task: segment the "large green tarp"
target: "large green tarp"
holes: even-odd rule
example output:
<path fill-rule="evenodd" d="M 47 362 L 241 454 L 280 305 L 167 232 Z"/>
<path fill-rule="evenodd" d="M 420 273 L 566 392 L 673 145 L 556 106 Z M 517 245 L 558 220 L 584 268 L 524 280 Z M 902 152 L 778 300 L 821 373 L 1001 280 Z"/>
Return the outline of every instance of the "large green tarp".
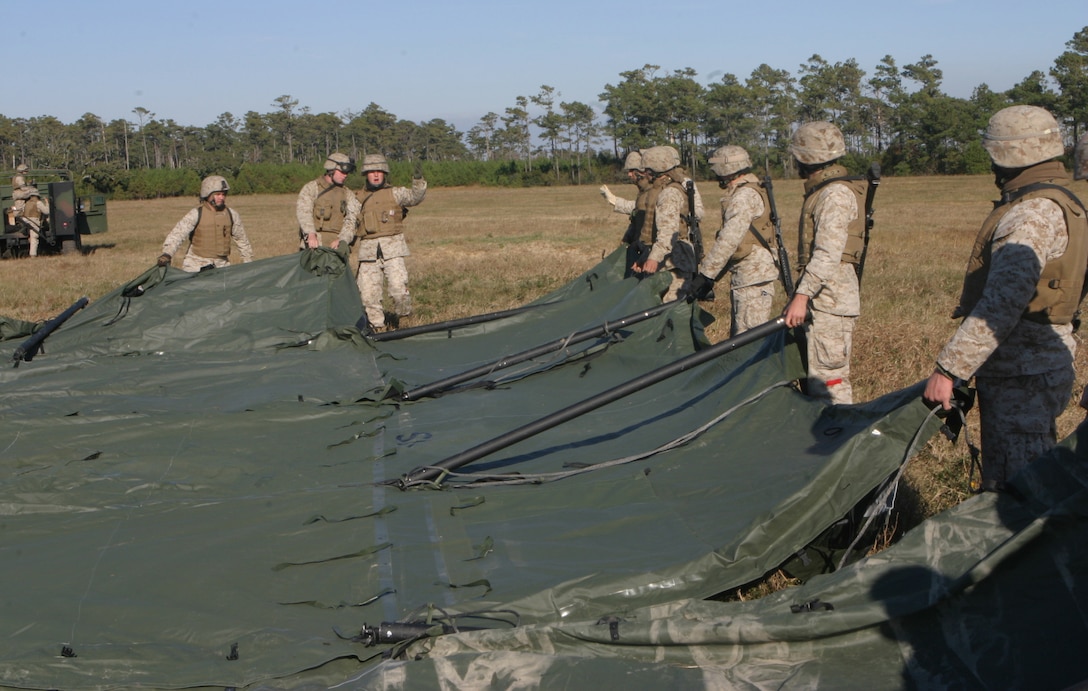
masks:
<path fill-rule="evenodd" d="M 755 601 L 730 603 L 688 599 L 631 610 L 618 619 L 592 619 L 484 632 L 465 632 L 426 639 L 407 650 L 406 661 L 386 661 L 356 681 L 354 688 L 389 689 L 489 688 L 639 688 L 794 689 L 1082 689 L 1088 679 L 1088 475 L 1088 425 L 1083 425 L 1057 449 L 1036 461 L 1016 479 L 1010 492 L 981 494 L 921 525 L 890 549 L 833 573 Z"/>
<path fill-rule="evenodd" d="M 387 667 L 380 656 L 400 649 L 370 635 L 382 621 L 492 628 L 495 636 L 520 636 L 568 622 L 645 620 L 646 609 L 672 611 L 760 577 L 798 552 L 884 483 L 938 426 L 912 387 L 859 406 L 828 407 L 805 397 L 794 384 L 804 371 L 793 334 L 780 330 L 481 457 L 438 481 L 400 489 L 403 477 L 709 348 L 702 331 L 708 317 L 693 304 L 675 303 L 654 316 L 481 377 L 481 382 L 408 403 L 395 394 L 604 323 L 656 308 L 664 276 L 641 282 L 624 278 L 622 249 L 576 280 L 506 318 L 394 340 L 369 340 L 354 326 L 362 311 L 355 285 L 334 252 L 313 251 L 194 274 L 155 268 L 87 307 L 54 332 L 34 359 L 0 371 L 0 557 L 6 567 L 0 576 L 0 686 L 42 689 L 281 687 L 387 684 L 397 674 L 426 686 L 444 663 Z M 647 683 L 665 673 L 685 677 L 686 663 L 648 666 Z"/>

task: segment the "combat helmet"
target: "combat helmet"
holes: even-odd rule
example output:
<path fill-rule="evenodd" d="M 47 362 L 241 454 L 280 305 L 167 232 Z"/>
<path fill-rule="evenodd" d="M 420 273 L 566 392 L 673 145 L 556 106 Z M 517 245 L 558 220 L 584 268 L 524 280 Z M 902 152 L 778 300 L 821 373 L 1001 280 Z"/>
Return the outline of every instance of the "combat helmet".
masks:
<path fill-rule="evenodd" d="M 804 123 L 793 134 L 790 145 L 790 153 L 800 164 L 817 165 L 830 162 L 841 157 L 846 154 L 845 141 L 843 135 L 839 128 L 832 123 L 824 121 Z"/>
<path fill-rule="evenodd" d="M 640 170 L 644 168 L 642 154 L 638 151 L 632 151 L 626 156 L 623 168 L 624 172 L 635 170 Z"/>
<path fill-rule="evenodd" d="M 657 174 L 661 174 L 679 166 L 681 162 L 678 151 L 673 146 L 654 146 L 642 151 L 642 162 L 644 169 L 648 169 Z"/>
<path fill-rule="evenodd" d="M 1088 132 L 1079 138 L 1074 150 L 1074 179 L 1079 180 L 1088 179 Z"/>
<path fill-rule="evenodd" d="M 346 174 L 351 174 L 355 169 L 355 162 L 353 158 L 340 152 L 336 152 L 328 156 L 323 167 L 327 174 L 335 170 L 338 170 Z"/>
<path fill-rule="evenodd" d="M 1043 108 L 1035 106 L 1018 105 L 1001 109 L 990 118 L 982 143 L 996 166 L 1013 169 L 1027 167 L 1064 154 L 1064 146 L 1058 122 L 1050 112 Z"/>
<path fill-rule="evenodd" d="M 386 157 L 381 154 L 367 154 L 364 158 L 361 170 L 364 174 L 368 172 L 377 171 L 383 172 L 389 175 L 390 169 Z"/>
<path fill-rule="evenodd" d="M 226 179 L 222 176 L 216 175 L 212 175 L 204 178 L 201 184 L 199 198 L 206 201 L 214 192 L 226 192 L 230 189 Z"/>
<path fill-rule="evenodd" d="M 16 168 L 16 173 L 21 175 L 25 175 L 29 170 L 28 164 L 19 164 Z"/>
<path fill-rule="evenodd" d="M 752 167 L 750 158 L 746 150 L 740 146 L 726 145 L 715 150 L 709 159 L 710 166 L 715 175 L 722 178 L 731 176 L 740 171 Z"/>

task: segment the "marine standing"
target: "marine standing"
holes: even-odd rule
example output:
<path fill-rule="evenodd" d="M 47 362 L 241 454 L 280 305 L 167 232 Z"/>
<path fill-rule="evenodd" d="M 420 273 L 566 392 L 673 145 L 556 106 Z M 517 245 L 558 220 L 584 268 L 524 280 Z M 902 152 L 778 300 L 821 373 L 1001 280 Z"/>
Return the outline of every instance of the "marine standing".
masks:
<path fill-rule="evenodd" d="M 1084 290 L 1084 275 L 1088 252 L 1088 223 L 1084 206 L 1069 189 L 1070 177 L 1057 157 L 1065 152 L 1058 121 L 1042 107 L 1017 105 L 1002 109 L 992 116 L 983 137 L 1001 197 L 978 233 L 968 264 L 959 304 L 952 316 L 964 320 L 937 356 L 935 369 L 925 385 L 924 399 L 950 410 L 954 383 L 975 378 L 980 419 L 982 455 L 981 489 L 997 492 L 1029 462 L 1057 444 L 1056 420 L 1069 402 L 1074 382 L 1075 322 Z"/>
<path fill-rule="evenodd" d="M 798 254 L 800 275 L 794 294 L 784 311 L 787 327 L 805 326 L 807 315 L 811 312 L 811 323 L 806 326 L 807 394 L 834 404 L 849 404 L 853 402 L 850 372 L 853 333 L 860 313 L 859 282 L 855 267 L 860 262 L 864 243 L 864 198 L 867 184 L 864 178 L 851 177 L 838 161 L 845 153 L 845 141 L 840 129 L 830 122 L 820 121 L 801 124 L 791 139 L 790 149 L 804 181 L 804 197 L 799 225 Z"/>
<path fill-rule="evenodd" d="M 364 157 L 362 171 L 366 178 L 365 187 L 356 193 L 361 209 L 358 231 L 357 282 L 369 325 L 375 331 L 385 330 L 387 323 L 383 302 L 383 291 L 386 284 L 394 309 L 392 322 L 395 327 L 401 317 L 409 316 L 412 310 L 405 259 L 410 253 L 403 231 L 403 222 L 409 208 L 423 202 L 428 185 L 421 173 L 414 177 L 411 188 L 389 185 L 388 178 L 390 170 L 387 159 L 382 154 L 369 154 Z"/>
<path fill-rule="evenodd" d="M 633 268 L 637 273 L 653 274 L 662 266 L 672 274 L 672 280 L 662 299 L 665 303 L 676 299 L 680 293 L 685 292 L 698 267 L 698 263 L 686 220 L 692 211 L 698 220 L 704 215 L 702 201 L 696 190 L 694 209 L 690 210 L 685 185 L 690 179 L 680 165 L 679 153 L 672 146 L 654 146 L 642 152 L 644 170 L 651 183 L 647 196 L 644 228 L 648 229 L 651 243 L 648 255 Z"/>
<path fill-rule="evenodd" d="M 774 231 L 767 194 L 758 177 L 751 172 L 752 163 L 746 150 L 738 146 L 723 146 L 715 151 L 708 160 L 720 186 L 725 192 L 721 200 L 722 225 L 716 236 L 714 244 L 701 263 L 690 290 L 696 299 L 707 299 L 719 277 L 726 271 L 731 272 L 731 337 L 769 320 L 774 294 L 774 282 L 778 275 L 773 253 Z"/>
<path fill-rule="evenodd" d="M 617 197 L 606 184 L 600 187 L 601 194 L 612 207 L 615 212 L 629 216 L 629 223 L 621 241 L 628 245 L 626 266 L 628 276 L 634 271 L 636 266 L 644 260 L 651 244 L 650 229 L 645 226 L 646 203 L 651 185 L 649 178 L 644 172 L 641 152 L 633 151 L 627 154 L 624 164 L 624 170 L 630 182 L 636 186 L 637 191 L 635 200 Z"/>
<path fill-rule="evenodd" d="M 347 178 L 355 169 L 355 160 L 345 154 L 337 152 L 328 156 L 325 162 L 323 175 L 303 186 L 296 200 L 296 215 L 299 226 L 300 250 L 325 246 L 339 248 L 341 242 L 346 247 L 352 242 L 358 221 L 359 203 L 352 191 L 344 185 Z"/>
<path fill-rule="evenodd" d="M 210 267 L 222 268 L 230 265 L 232 242 L 238 246 L 243 263 L 253 261 L 253 251 L 239 213 L 225 204 L 229 185 L 224 177 L 212 174 L 202 181 L 199 195 L 200 205 L 190 211 L 178 222 L 165 239 L 157 264 L 166 267 L 183 243 L 188 239 L 189 245 L 181 268 L 188 272 L 197 272 Z"/>

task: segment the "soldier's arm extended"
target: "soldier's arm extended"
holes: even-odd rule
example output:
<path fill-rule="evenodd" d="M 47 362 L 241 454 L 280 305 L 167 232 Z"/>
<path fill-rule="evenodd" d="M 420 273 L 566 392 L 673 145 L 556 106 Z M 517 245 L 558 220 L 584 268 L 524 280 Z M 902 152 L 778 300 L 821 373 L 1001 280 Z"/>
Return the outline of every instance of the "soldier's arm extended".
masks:
<path fill-rule="evenodd" d="M 400 187 L 393 188 L 394 201 L 402 207 L 408 207 L 417 205 L 423 201 L 427 190 L 427 183 L 425 179 L 419 178 L 413 179 L 412 188 Z"/>

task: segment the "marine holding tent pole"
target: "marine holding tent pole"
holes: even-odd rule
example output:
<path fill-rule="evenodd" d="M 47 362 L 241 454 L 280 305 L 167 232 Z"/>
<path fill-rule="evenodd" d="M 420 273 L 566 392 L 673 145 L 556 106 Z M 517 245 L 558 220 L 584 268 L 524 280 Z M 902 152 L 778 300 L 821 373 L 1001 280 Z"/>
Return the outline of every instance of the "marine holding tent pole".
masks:
<path fill-rule="evenodd" d="M 658 315 L 672 307 L 676 301 L 672 301 L 621 318 L 611 322 L 607 321 L 598 326 L 580 331 L 563 338 L 554 340 L 536 347 L 513 354 L 487 364 L 402 392 L 399 397 L 405 401 L 413 401 L 448 389 L 456 385 L 491 373 L 574 344 L 610 333 L 620 328 L 640 322 Z"/>
<path fill-rule="evenodd" d="M 759 340 L 787 327 L 784 315 L 755 327 L 732 338 L 725 340 L 579 402 L 431 465 L 414 469 L 397 480 L 391 480 L 386 482 L 405 489 L 416 483 L 433 481 L 447 471 L 456 469 L 584 414 L 718 357 L 749 343 Z"/>

